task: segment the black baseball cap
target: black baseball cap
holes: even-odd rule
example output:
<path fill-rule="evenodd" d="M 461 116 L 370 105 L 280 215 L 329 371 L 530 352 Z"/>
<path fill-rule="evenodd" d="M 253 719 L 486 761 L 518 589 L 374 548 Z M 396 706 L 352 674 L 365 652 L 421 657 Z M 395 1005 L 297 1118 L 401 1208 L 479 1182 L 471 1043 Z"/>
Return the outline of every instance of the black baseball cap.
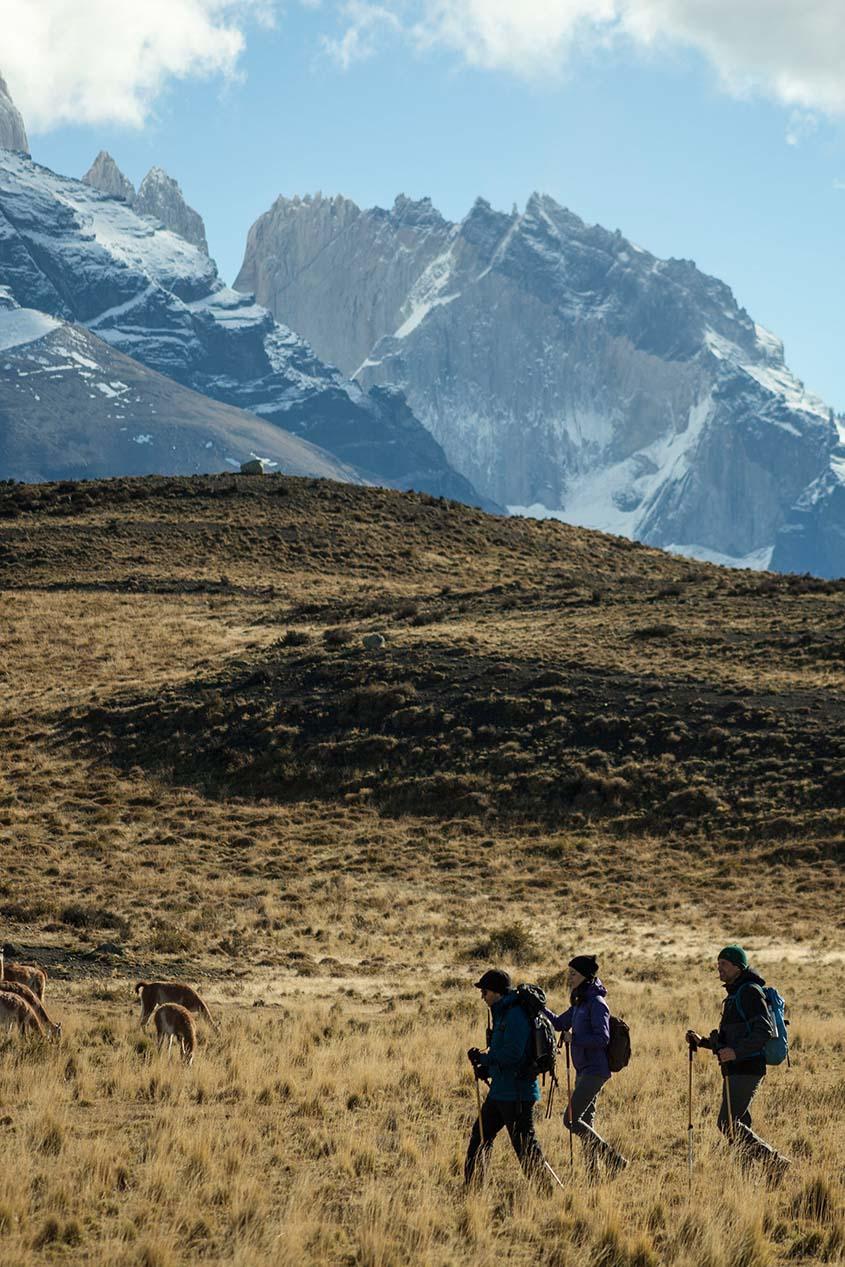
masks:
<path fill-rule="evenodd" d="M 511 977 L 505 970 L 488 969 L 475 984 L 476 988 L 493 991 L 497 993 L 504 994 L 511 990 L 512 986 Z"/>

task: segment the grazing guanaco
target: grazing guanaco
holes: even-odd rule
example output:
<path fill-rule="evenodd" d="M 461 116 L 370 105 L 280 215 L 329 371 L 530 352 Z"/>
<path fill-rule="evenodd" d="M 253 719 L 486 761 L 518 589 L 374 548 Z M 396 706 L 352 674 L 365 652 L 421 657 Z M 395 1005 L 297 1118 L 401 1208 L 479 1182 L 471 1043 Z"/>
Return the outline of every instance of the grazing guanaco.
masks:
<path fill-rule="evenodd" d="M 178 1041 L 182 1055 L 188 1065 L 192 1065 L 196 1043 L 196 1031 L 191 1013 L 183 1006 L 173 1003 L 164 1003 L 155 1010 L 154 1017 L 159 1051 L 167 1037 L 168 1041 L 168 1060 L 170 1059 L 174 1038 Z"/>
<path fill-rule="evenodd" d="M 38 1016 L 25 999 L 9 992 L 0 992 L 0 1028 L 5 1027 L 10 1034 L 16 1025 L 22 1034 L 30 1033 L 46 1037 L 46 1033 Z"/>
<path fill-rule="evenodd" d="M 41 1023 L 43 1028 L 57 1040 L 61 1040 L 62 1030 L 62 1024 L 53 1021 L 40 999 L 29 987 L 21 983 L 5 980 L 0 980 L 0 995 L 6 994 L 22 998 L 30 1007 Z"/>
<path fill-rule="evenodd" d="M 158 981 L 148 982 L 140 981 L 135 986 L 135 991 L 141 998 L 141 1015 L 140 1024 L 143 1029 L 157 1007 L 167 1003 L 177 1004 L 189 1011 L 201 1014 L 211 1026 L 216 1026 L 205 1003 L 193 988 L 183 983 Z"/>
<path fill-rule="evenodd" d="M 27 986 L 37 995 L 39 999 L 43 999 L 47 976 L 46 971 L 37 965 L 5 962 L 4 952 L 0 951 L 0 981 L 4 980 L 23 984 Z"/>

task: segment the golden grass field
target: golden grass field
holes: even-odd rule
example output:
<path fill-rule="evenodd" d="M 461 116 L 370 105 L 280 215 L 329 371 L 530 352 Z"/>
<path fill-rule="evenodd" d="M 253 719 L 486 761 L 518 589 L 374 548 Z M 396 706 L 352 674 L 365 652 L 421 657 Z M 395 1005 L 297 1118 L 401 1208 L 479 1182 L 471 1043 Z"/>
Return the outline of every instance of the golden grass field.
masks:
<path fill-rule="evenodd" d="M 0 1048 L 0 1262 L 145 1265 L 190 1263 L 481 1264 L 738 1267 L 844 1260 L 845 1106 L 842 637 L 845 584 L 722 571 L 561 525 L 498 520 L 434 499 L 299 480 L 222 477 L 0 489 L 0 940 L 49 968 L 47 1006 L 66 1026 L 61 1046 L 2 1041 Z M 622 1178 L 589 1190 L 578 1153 L 572 1176 L 559 1114 L 539 1134 L 567 1191 L 545 1199 L 527 1189 L 505 1140 L 498 1140 L 488 1190 L 466 1198 L 460 1172 L 475 1099 L 464 1049 L 481 1041 L 485 1017 L 470 983 L 489 960 L 548 985 L 554 1005 L 564 1006 L 559 971 L 577 950 L 597 952 L 613 1005 L 632 1025 L 635 1059 L 601 1096 L 599 1124 L 633 1161 Z M 794 1164 L 777 1193 L 738 1171 L 714 1128 L 718 1076 L 705 1052 L 696 1061 L 696 1171 L 687 1193 L 685 1028 L 715 1025 L 721 996 L 713 954 L 736 938 L 791 1004 L 794 1068 L 770 1071 L 754 1123 Z M 163 1059 L 138 1028 L 135 980 L 177 976 L 199 987 L 222 1026 L 204 1030 L 193 1068 Z M 361 636 L 382 631 L 385 651 L 364 653 Z"/>

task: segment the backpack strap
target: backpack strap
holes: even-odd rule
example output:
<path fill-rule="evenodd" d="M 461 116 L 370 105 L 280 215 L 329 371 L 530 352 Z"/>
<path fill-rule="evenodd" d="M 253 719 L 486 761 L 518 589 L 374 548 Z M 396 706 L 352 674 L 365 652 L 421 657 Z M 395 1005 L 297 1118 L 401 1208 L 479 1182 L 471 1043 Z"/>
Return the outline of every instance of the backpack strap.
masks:
<path fill-rule="evenodd" d="M 751 1029 L 751 1025 L 741 1003 L 740 998 L 743 989 L 747 987 L 755 989 L 759 992 L 766 1010 L 770 1011 L 768 1001 L 763 990 L 753 982 L 744 982 L 739 988 L 733 996 L 732 996 L 738 1010 L 741 1018 L 749 1029 Z"/>
<path fill-rule="evenodd" d="M 744 982 L 739 988 L 733 996 L 734 1001 L 741 1018 L 745 1024 L 749 1035 L 752 1031 L 752 1026 L 742 1006 L 740 999 L 741 992 L 747 986 L 756 989 L 759 993 L 762 999 L 764 1007 L 771 1017 L 771 1010 L 767 999 L 764 990 L 753 982 Z"/>

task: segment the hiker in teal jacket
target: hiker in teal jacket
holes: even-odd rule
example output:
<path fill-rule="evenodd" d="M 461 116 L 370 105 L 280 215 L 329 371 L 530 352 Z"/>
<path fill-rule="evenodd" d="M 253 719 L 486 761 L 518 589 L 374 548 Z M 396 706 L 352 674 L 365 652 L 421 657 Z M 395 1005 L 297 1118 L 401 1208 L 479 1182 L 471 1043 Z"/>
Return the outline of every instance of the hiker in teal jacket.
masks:
<path fill-rule="evenodd" d="M 491 1013 L 492 1025 L 488 1033 L 488 1047 L 485 1053 L 474 1047 L 467 1053 L 477 1078 L 490 1081 L 490 1089 L 482 1107 L 480 1121 L 476 1119 L 469 1142 L 465 1165 L 465 1181 L 468 1185 L 475 1179 L 483 1179 L 493 1142 L 500 1130 L 505 1127 L 525 1174 L 545 1187 L 549 1184 L 545 1161 L 533 1125 L 534 1106 L 541 1097 L 537 1078 L 525 1075 L 526 1054 L 532 1034 L 531 1022 L 516 1001 L 516 993 L 512 988 L 509 974 L 499 970 L 487 970 L 476 984 Z"/>

